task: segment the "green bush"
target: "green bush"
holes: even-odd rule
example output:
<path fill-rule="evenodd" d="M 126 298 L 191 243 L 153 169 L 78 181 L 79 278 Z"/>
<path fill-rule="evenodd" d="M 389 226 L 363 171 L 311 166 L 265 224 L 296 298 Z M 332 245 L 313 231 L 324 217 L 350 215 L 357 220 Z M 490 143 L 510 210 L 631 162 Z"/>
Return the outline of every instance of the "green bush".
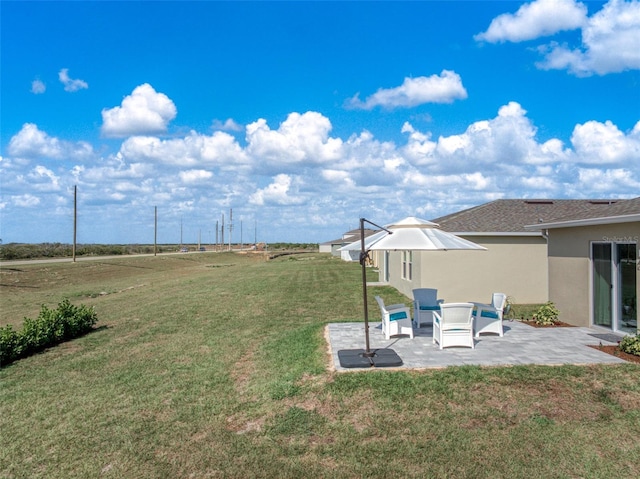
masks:
<path fill-rule="evenodd" d="M 640 334 L 636 334 L 635 336 L 625 336 L 619 344 L 620 350 L 626 353 L 634 355 L 640 356 Z"/>
<path fill-rule="evenodd" d="M 0 327 L 0 367 L 12 361 L 15 357 L 21 353 L 21 345 L 20 334 L 11 327 L 11 324 L 4 327 Z"/>
<path fill-rule="evenodd" d="M 549 301 L 538 308 L 534 314 L 533 313 L 533 318 L 536 324 L 543 325 L 553 325 L 558 321 L 559 311 L 555 306 L 553 302 Z"/>
<path fill-rule="evenodd" d="M 94 310 L 84 305 L 76 306 L 72 305 L 67 298 L 58 304 L 57 309 L 50 309 L 43 305 L 37 319 L 25 318 L 21 331 L 15 331 L 10 325 L 0 328 L 0 367 L 10 363 L 15 360 L 35 353 L 44 349 L 85 334 L 91 330 L 97 321 L 97 316 Z"/>

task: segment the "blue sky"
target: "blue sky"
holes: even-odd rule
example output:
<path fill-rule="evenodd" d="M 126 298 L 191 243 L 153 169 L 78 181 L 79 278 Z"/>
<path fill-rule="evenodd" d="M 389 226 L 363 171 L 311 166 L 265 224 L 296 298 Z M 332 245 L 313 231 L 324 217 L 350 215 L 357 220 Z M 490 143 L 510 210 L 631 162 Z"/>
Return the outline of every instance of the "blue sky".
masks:
<path fill-rule="evenodd" d="M 573 0 L 538 0 L 531 2 L 504 1 L 322 2 L 17 2 L 1 1 L 0 239 L 4 242 L 71 242 L 73 238 L 73 187 L 78 189 L 78 243 L 153 243 L 155 206 L 158 210 L 158 242 L 186 242 L 215 242 L 216 223 L 229 225 L 229 211 L 233 210 L 233 241 L 257 241 L 324 242 L 356 227 L 361 216 L 382 225 L 410 215 L 430 219 L 500 198 L 628 198 L 640 195 L 640 1 L 577 2 Z"/>

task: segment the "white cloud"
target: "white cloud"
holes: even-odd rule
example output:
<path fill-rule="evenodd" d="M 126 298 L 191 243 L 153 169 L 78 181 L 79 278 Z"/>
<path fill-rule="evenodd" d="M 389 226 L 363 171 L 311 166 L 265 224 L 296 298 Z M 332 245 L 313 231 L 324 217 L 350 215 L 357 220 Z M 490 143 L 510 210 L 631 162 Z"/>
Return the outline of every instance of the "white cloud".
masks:
<path fill-rule="evenodd" d="M 640 69 L 640 1 L 635 0 L 628 2 L 617 0 L 612 0 L 588 20 L 582 31 L 582 45 L 578 48 L 572 48 L 554 43 L 541 47 L 540 51 L 545 55 L 545 59 L 536 65 L 542 69 L 565 69 L 578 76 L 588 76 L 594 74 L 602 75 L 634 69 Z"/>
<path fill-rule="evenodd" d="M 164 134 L 167 130 L 168 123 L 176 117 L 177 110 L 174 104 L 165 94 L 156 92 L 150 84 L 144 84 L 135 88 L 131 94 L 123 99 L 121 106 L 102 110 L 102 134 L 107 137 L 126 137 L 136 135 Z"/>
<path fill-rule="evenodd" d="M 288 175 L 284 174 L 280 174 L 273 178 L 273 182 L 263 189 L 259 189 L 249 197 L 249 203 L 260 206 L 265 205 L 299 205 L 303 203 L 304 199 L 300 197 L 292 196 L 290 193 L 292 182 L 292 178 Z"/>
<path fill-rule="evenodd" d="M 211 127 L 215 130 L 232 131 L 237 132 L 242 131 L 243 127 L 232 119 L 230 118 L 223 122 L 219 120 L 214 120 Z"/>
<path fill-rule="evenodd" d="M 357 95 L 350 99 L 345 105 L 350 108 L 370 110 L 378 106 L 386 108 L 407 107 L 413 107 L 427 103 L 451 103 L 457 99 L 467 99 L 467 92 L 462 83 L 461 77 L 453 71 L 443 70 L 440 75 L 433 75 L 429 77 L 405 78 L 403 84 L 399 87 L 387 89 L 380 89 L 363 102 Z"/>
<path fill-rule="evenodd" d="M 223 132 L 215 132 L 212 136 L 202 135 L 192 131 L 189 135 L 183 138 L 164 140 L 151 136 L 136 136 L 129 138 L 122 143 L 119 153 L 120 157 L 130 161 L 142 162 L 149 161 L 171 165 L 175 165 L 183 167 L 203 164 L 210 165 L 217 165 L 223 168 L 233 168 L 244 167 L 249 161 L 246 153 L 232 136 Z"/>
<path fill-rule="evenodd" d="M 577 189 L 583 188 L 593 194 L 598 194 L 605 195 L 609 194 L 611 185 L 617 185 L 618 191 L 624 191 L 633 192 L 634 196 L 637 196 L 637 192 L 640 191 L 640 183 L 637 172 L 624 168 L 609 169 L 589 168 L 580 168 L 578 171 L 578 181 L 576 185 Z"/>
<path fill-rule="evenodd" d="M 210 179 L 213 177 L 213 173 L 209 171 L 200 169 L 194 169 L 196 170 L 181 171 L 179 174 L 180 178 L 183 183 L 200 183 Z"/>
<path fill-rule="evenodd" d="M 585 4 L 571 0 L 538 0 L 521 6 L 515 14 L 504 14 L 497 17 L 492 21 L 488 30 L 474 37 L 477 41 L 498 42 L 518 42 L 553 35 L 564 30 L 581 29 L 582 45 L 575 46 L 554 41 L 538 46 L 537 50 L 545 57 L 535 65 L 539 68 L 546 70 L 557 69 L 566 70 L 577 76 L 602 75 L 640 68 L 640 0 L 611 0 L 599 11 L 589 18 Z"/>
<path fill-rule="evenodd" d="M 71 185 L 78 184 L 85 224 L 95 236 L 105 229 L 95 223 L 95 218 L 121 236 L 120 241 L 148 241 L 154 205 L 160 209 L 160 241 L 179 241 L 173 234 L 180 229 L 180 217 L 184 215 L 185 227 L 209 229 L 212 221 L 232 207 L 235 219 L 257 220 L 262 239 L 276 240 L 297 238 L 314 234 L 309 225 L 310 218 L 317 218 L 317 225 L 334 224 L 345 230 L 353 228 L 359 216 L 374 217 L 380 224 L 411 214 L 429 218 L 503 197 L 569 197 L 636 196 L 640 188 L 640 165 L 634 160 L 640 156 L 640 121 L 628 132 L 609 122 L 592 121 L 577 125 L 567 145 L 557 138 L 538 140 L 536 125 L 521 104 L 512 101 L 499 108 L 493 117 L 478 120 L 455 134 L 437 137 L 406 122 L 401 128 L 407 140 L 403 145 L 382 141 L 366 130 L 343 139 L 331 137 L 331 122 L 318 112 L 293 113 L 274 131 L 261 119 L 247 126 L 247 146 L 242 146 L 230 135 L 220 131 L 207 135 L 191 132 L 182 138 L 163 139 L 153 136 L 134 136 L 124 140 L 118 153 L 100 159 L 53 162 L 22 160 L 16 153 L 34 158 L 68 158 L 62 152 L 71 151 L 77 145 L 50 136 L 29 123 L 10 141 L 9 157 L 0 158 L 0 174 L 3 179 L 3 200 L 14 224 L 24 218 L 16 212 L 24 208 L 33 208 L 29 215 L 42 211 L 40 222 L 70 217 Z M 101 237 L 81 241 L 112 241 Z M 134 230 L 139 230 L 141 236 L 131 239 Z"/>
<path fill-rule="evenodd" d="M 33 189 L 41 191 L 59 191 L 60 189 L 59 178 L 49 169 L 41 165 L 37 165 L 28 175 L 29 183 Z"/>
<path fill-rule="evenodd" d="M 25 123 L 20 132 L 11 138 L 8 149 L 10 155 L 20 157 L 45 157 L 57 159 L 63 157 L 63 150 L 62 143 L 59 139 L 51 137 L 44 132 L 38 129 L 37 125 L 29 123 Z"/>
<path fill-rule="evenodd" d="M 33 80 L 31 85 L 31 89 L 30 91 L 34 94 L 43 94 L 46 90 L 46 85 L 41 80 L 37 79 Z"/>
<path fill-rule="evenodd" d="M 115 162 L 111 164 L 105 164 L 98 166 L 87 168 L 81 165 L 75 167 L 73 171 L 74 176 L 78 181 L 81 177 L 85 181 L 96 183 L 103 181 L 124 180 L 134 180 L 139 181 L 145 178 L 153 177 L 155 172 L 152 165 L 145 163 L 133 163 Z"/>
<path fill-rule="evenodd" d="M 280 166 L 296 164 L 308 164 L 315 165 L 334 161 L 341 157 L 342 140 L 328 137 L 332 127 L 329 119 L 316 112 L 307 112 L 303 114 L 291 113 L 277 130 L 271 130 L 263 118 L 246 126 L 247 153 L 258 163 L 268 169 L 275 165 Z"/>
<path fill-rule="evenodd" d="M 522 5 L 515 14 L 503 14 L 493 19 L 487 31 L 473 37 L 478 41 L 484 41 L 495 43 L 508 41 L 513 42 L 518 42 L 535 39 L 544 36 L 552 35 L 563 30 L 571 30 L 579 28 L 583 25 L 586 19 L 587 9 L 584 4 L 571 0 L 536 0 L 536 1 Z"/>
<path fill-rule="evenodd" d="M 152 193 L 152 189 L 148 187 L 151 181 L 147 180 L 139 184 L 129 181 L 118 181 L 113 184 L 113 189 L 118 192 L 123 193 L 133 193 L 137 195 L 147 194 Z"/>
<path fill-rule="evenodd" d="M 348 171 L 332 169 L 325 169 L 321 171 L 322 178 L 330 183 L 345 183 L 353 186 L 353 182 L 351 179 Z"/>
<path fill-rule="evenodd" d="M 38 129 L 37 125 L 30 123 L 25 123 L 19 133 L 13 136 L 9 142 L 8 151 L 10 155 L 17 157 L 34 159 L 38 158 L 61 159 L 69 159 L 73 160 L 86 159 L 94 154 L 92 146 L 86 142 L 81 142 L 73 143 L 59 140 Z"/>
<path fill-rule="evenodd" d="M 59 71 L 59 78 L 60 82 L 64 84 L 64 90 L 68 92 L 75 92 L 82 89 L 88 89 L 88 85 L 85 81 L 78 79 L 71 79 L 68 74 L 68 68 L 64 68 Z"/>
<path fill-rule="evenodd" d="M 438 138 L 437 142 L 431 140 L 431 135 L 419 133 L 409 124 L 404 124 L 403 131 L 409 134 L 409 139 L 403 151 L 407 159 L 416 167 L 431 166 L 439 171 L 447 169 L 466 170 L 472 164 L 482 168 L 495 168 L 514 163 L 534 164 L 543 161 L 547 158 L 543 153 L 541 146 L 535 141 L 536 128 L 526 116 L 526 111 L 516 102 L 511 102 L 499 109 L 497 117 L 489 120 L 480 120 L 470 125 L 464 133 Z M 552 142 L 556 150 L 562 147 Z"/>
<path fill-rule="evenodd" d="M 12 196 L 11 199 L 14 205 L 18 207 L 27 208 L 32 208 L 40 204 L 40 199 L 32 194 L 27 194 Z"/>
<path fill-rule="evenodd" d="M 595 121 L 590 121 L 580 125 L 575 126 L 571 139 L 576 154 L 583 164 L 600 164 L 609 165 L 616 164 L 621 165 L 631 162 L 637 162 L 640 157 L 640 133 L 638 135 L 639 121 L 631 135 L 626 135 L 615 126 L 610 120 L 603 123 Z"/>

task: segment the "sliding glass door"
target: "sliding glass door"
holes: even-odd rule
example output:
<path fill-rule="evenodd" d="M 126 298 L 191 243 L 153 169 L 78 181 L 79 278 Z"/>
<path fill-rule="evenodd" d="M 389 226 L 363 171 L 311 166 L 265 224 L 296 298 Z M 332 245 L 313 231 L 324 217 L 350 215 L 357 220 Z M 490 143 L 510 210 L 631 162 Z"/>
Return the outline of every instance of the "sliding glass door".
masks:
<path fill-rule="evenodd" d="M 637 251 L 636 244 L 617 244 L 617 255 L 618 285 L 619 320 L 618 329 L 626 333 L 631 333 L 636 332 L 637 328 L 637 283 L 636 285 Z"/>
<path fill-rule="evenodd" d="M 634 333 L 637 329 L 637 289 L 636 285 L 637 247 L 636 243 L 625 243 L 604 242 L 600 243 L 592 243 L 592 300 L 593 324 L 626 333 Z"/>
<path fill-rule="evenodd" d="M 593 274 L 593 322 L 595 325 L 612 328 L 612 306 L 613 300 L 612 295 L 613 283 L 612 250 L 611 243 L 592 243 L 592 250 Z"/>

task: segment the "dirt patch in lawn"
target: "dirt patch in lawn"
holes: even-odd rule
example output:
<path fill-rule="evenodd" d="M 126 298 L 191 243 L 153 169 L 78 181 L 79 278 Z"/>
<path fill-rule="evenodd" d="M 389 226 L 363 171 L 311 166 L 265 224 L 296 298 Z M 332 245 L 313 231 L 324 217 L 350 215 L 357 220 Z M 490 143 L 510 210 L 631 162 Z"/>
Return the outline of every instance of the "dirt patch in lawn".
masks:
<path fill-rule="evenodd" d="M 620 358 L 626 361 L 635 363 L 640 364 L 640 356 L 638 356 L 621 351 L 617 345 L 591 345 L 592 348 L 602 351 L 606 353 Z"/>

